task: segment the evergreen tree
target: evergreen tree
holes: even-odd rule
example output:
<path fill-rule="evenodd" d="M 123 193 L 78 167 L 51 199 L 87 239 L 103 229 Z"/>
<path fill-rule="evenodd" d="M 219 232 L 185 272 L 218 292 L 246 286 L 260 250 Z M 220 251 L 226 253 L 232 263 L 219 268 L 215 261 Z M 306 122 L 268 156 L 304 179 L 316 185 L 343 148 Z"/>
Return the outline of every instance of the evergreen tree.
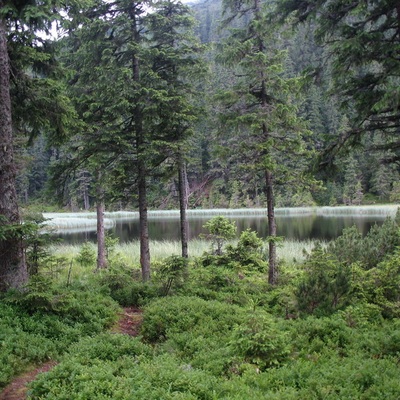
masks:
<path fill-rule="evenodd" d="M 14 137 L 18 132 L 26 133 L 32 137 L 44 131 L 55 141 L 67 131 L 68 123 L 73 115 L 73 111 L 63 93 L 63 86 L 54 78 L 57 73 L 56 63 L 52 55 L 52 46 L 48 41 L 40 39 L 38 31 L 49 33 L 52 21 L 60 17 L 61 4 L 56 0 L 38 2 L 33 0 L 17 2 L 2 0 L 0 6 L 0 137 L 2 143 L 0 153 L 0 217 L 1 221 L 0 250 L 1 257 L 0 268 L 0 291 L 4 291 L 11 287 L 20 287 L 26 283 L 27 273 L 22 246 L 22 235 L 17 201 L 14 154 Z"/>
<path fill-rule="evenodd" d="M 377 148 L 387 150 L 391 148 L 393 152 L 386 160 L 393 163 L 400 160 L 398 131 L 400 112 L 399 101 L 400 63 L 395 50 L 400 42 L 400 29 L 399 8 L 397 2 L 391 1 L 357 2 L 348 2 L 340 0 L 325 0 L 316 2 L 312 0 L 285 0 L 277 3 L 277 14 L 299 23 L 312 21 L 315 26 L 315 36 L 318 43 L 327 46 L 331 59 L 332 71 L 331 76 L 333 91 L 338 94 L 342 105 L 346 107 L 351 116 L 349 128 L 345 135 L 337 138 L 330 151 L 335 152 L 341 148 L 344 143 L 354 144 L 360 141 L 362 137 L 375 132 L 381 133 L 385 142 Z"/>
<path fill-rule="evenodd" d="M 25 284 L 27 280 L 27 267 L 25 262 L 22 244 L 22 238 L 12 232 L 12 226 L 20 223 L 20 218 L 17 200 L 16 187 L 15 166 L 13 157 L 13 143 L 12 120 L 10 89 L 10 68 L 7 44 L 7 27 L 4 15 L 0 16 L 0 139 L 2 144 L 0 147 L 0 165 L 1 169 L 0 178 L 0 251 L 1 258 L 0 265 L 0 291 L 4 291 L 10 288 L 18 288 Z M 0 10 L 5 6 L 4 1 L 0 1 Z"/>
<path fill-rule="evenodd" d="M 345 170 L 344 180 L 343 199 L 343 203 L 346 205 L 359 204 L 361 203 L 362 195 L 361 178 L 359 165 L 357 160 L 352 154 L 347 160 Z"/>
<path fill-rule="evenodd" d="M 188 8 L 180 3 L 167 1 L 153 4 L 153 10 L 146 15 L 144 2 L 133 3 L 123 0 L 113 3 L 99 1 L 85 13 L 90 16 L 97 15 L 95 19 L 88 17 L 86 23 L 70 33 L 70 38 L 65 44 L 65 62 L 73 70 L 72 89 L 76 105 L 83 122 L 82 131 L 76 139 L 74 159 L 62 167 L 63 173 L 81 163 L 92 166 L 92 171 L 102 170 L 102 182 L 96 181 L 95 186 L 110 193 L 108 199 L 119 200 L 126 195 L 131 196 L 136 191 L 139 210 L 141 261 L 143 281 L 150 279 L 150 257 L 147 215 L 149 183 L 151 177 L 159 178 L 163 173 L 161 166 L 176 158 L 183 168 L 183 140 L 190 134 L 194 116 L 194 109 L 189 100 L 191 94 L 190 71 L 197 63 L 199 47 L 188 34 L 193 25 L 193 19 L 189 17 Z M 110 182 L 109 186 L 104 185 L 104 180 Z"/>
<path fill-rule="evenodd" d="M 158 78 L 153 81 L 152 86 L 163 92 L 163 97 L 158 99 L 156 115 L 158 119 L 156 129 L 158 133 L 157 141 L 163 146 L 157 149 L 162 159 L 172 155 L 178 170 L 178 182 L 182 252 L 183 257 L 188 257 L 188 224 L 186 213 L 188 206 L 188 186 L 185 155 L 187 138 L 193 134 L 193 127 L 198 113 L 194 101 L 196 95 L 194 82 L 204 75 L 204 68 L 201 56 L 203 49 L 199 44 L 193 34 L 194 20 L 189 11 L 188 7 L 179 2 L 168 0 L 154 3 L 154 12 L 148 15 L 145 22 L 151 34 L 149 42 L 152 53 L 152 70 Z"/>
<path fill-rule="evenodd" d="M 297 117 L 297 108 L 294 101 L 294 97 L 299 87 L 299 80 L 285 77 L 283 67 L 286 53 L 279 48 L 278 32 L 266 21 L 268 4 L 255 0 L 240 2 L 226 0 L 224 4 L 227 15 L 224 24 L 229 24 L 233 21 L 242 19 L 244 28 L 234 28 L 224 44 L 222 61 L 234 69 L 236 76 L 236 80 L 230 89 L 221 93 L 219 97 L 225 108 L 223 120 L 240 138 L 240 154 L 247 157 L 247 162 L 251 162 L 251 169 L 256 173 L 260 173 L 264 176 L 268 215 L 269 253 L 269 282 L 275 285 L 277 281 L 276 232 L 274 188 L 277 183 L 300 181 L 304 170 L 301 165 L 305 160 L 303 136 L 306 131 Z M 296 163 L 293 158 L 304 160 Z"/>

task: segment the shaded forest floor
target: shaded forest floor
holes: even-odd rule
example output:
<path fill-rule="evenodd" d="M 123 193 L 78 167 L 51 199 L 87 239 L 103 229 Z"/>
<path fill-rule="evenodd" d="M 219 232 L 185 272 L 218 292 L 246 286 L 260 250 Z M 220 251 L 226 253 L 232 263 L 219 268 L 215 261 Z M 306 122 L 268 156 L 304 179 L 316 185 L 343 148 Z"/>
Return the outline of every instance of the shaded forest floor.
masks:
<path fill-rule="evenodd" d="M 36 378 L 38 374 L 47 372 L 53 368 L 58 363 L 55 361 L 50 361 L 29 371 L 15 378 L 11 383 L 6 386 L 0 394 L 0 400 L 26 400 L 28 389 L 27 385 Z M 111 330 L 111 332 L 124 334 L 135 337 L 139 334 L 140 327 L 142 320 L 142 312 L 138 308 L 132 307 L 127 307 L 120 312 L 118 321 L 115 326 Z"/>

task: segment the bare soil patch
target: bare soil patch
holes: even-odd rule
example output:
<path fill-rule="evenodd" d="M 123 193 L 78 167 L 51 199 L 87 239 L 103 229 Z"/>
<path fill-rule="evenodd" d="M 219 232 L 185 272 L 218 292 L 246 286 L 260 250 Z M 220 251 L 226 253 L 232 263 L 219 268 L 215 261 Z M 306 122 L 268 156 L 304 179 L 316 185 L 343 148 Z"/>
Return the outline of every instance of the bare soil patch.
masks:
<path fill-rule="evenodd" d="M 142 322 L 142 311 L 135 307 L 127 307 L 122 310 L 119 316 L 118 322 L 116 326 L 112 330 L 112 332 L 125 334 L 133 337 L 138 336 L 140 331 L 140 327 Z"/>

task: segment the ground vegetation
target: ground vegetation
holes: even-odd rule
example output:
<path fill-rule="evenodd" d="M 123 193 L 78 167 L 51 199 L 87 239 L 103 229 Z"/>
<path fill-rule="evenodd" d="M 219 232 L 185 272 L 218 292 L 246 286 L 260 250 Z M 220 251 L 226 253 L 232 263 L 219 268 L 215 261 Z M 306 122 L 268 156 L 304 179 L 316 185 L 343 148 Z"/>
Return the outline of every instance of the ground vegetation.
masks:
<path fill-rule="evenodd" d="M 316 399 L 322 396 L 333 399 L 345 397 L 397 399 L 400 393 L 398 356 L 399 252 L 398 230 L 389 230 L 396 221 L 388 220 L 385 226 L 371 231 L 367 239 L 346 233 L 328 246 L 315 246 L 301 262 L 289 261 L 282 263 L 277 285 L 269 285 L 266 279 L 266 268 L 256 262 L 260 239 L 252 232 L 245 232 L 239 241 L 225 246 L 221 255 L 212 251 L 211 245 L 204 256 L 184 258 L 177 256 L 160 260 L 151 283 L 141 281 L 139 263 L 122 265 L 119 258 L 110 259 L 110 268 L 93 274 L 96 264 L 94 258 L 86 265 L 81 264 L 81 273 L 65 279 L 68 272 L 55 271 L 42 265 L 24 292 L 12 291 L 2 295 L 0 322 L 3 334 L 0 357 L 8 362 L 1 363 L 0 385 L 4 387 L 20 372 L 50 359 L 55 361 L 50 369 L 29 384 L 29 399 L 59 399 L 83 396 L 93 399 L 108 397 L 116 399 L 141 398 L 240 399 L 269 397 L 279 399 L 306 397 Z M 382 231 L 395 245 L 369 265 L 352 248 L 362 248 L 373 238 L 378 241 Z M 141 310 L 140 329 L 132 336 L 114 327 L 122 306 L 126 308 L 123 314 L 136 315 Z M 59 269 L 69 270 L 68 264 Z"/>

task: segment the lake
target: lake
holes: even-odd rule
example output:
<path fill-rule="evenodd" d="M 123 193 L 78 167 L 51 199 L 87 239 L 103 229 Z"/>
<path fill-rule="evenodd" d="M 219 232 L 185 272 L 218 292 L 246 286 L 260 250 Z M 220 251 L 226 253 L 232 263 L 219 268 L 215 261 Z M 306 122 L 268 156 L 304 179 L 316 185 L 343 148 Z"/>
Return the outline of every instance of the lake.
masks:
<path fill-rule="evenodd" d="M 389 206 L 332 207 L 298 208 L 276 209 L 277 231 L 278 235 L 289 239 L 304 240 L 311 239 L 330 240 L 339 236 L 344 228 L 356 225 L 360 232 L 365 235 L 374 224 L 381 224 L 389 216 L 394 218 L 398 205 Z M 266 211 L 262 209 L 253 209 L 225 210 L 189 210 L 188 215 L 191 239 L 196 238 L 202 233 L 206 232 L 202 226 L 215 215 L 225 215 L 230 221 L 235 221 L 238 229 L 238 234 L 246 229 L 256 230 L 263 239 L 267 236 L 267 220 Z M 62 238 L 65 243 L 76 244 L 86 241 L 96 241 L 96 222 L 94 213 L 64 213 L 60 214 L 43 214 L 47 218 L 51 218 L 49 225 L 53 225 L 57 237 Z M 149 232 L 151 240 L 179 240 L 179 211 L 155 211 L 149 213 Z M 106 224 L 109 232 L 118 237 L 121 243 L 139 239 L 139 221 L 137 212 L 105 213 Z"/>

